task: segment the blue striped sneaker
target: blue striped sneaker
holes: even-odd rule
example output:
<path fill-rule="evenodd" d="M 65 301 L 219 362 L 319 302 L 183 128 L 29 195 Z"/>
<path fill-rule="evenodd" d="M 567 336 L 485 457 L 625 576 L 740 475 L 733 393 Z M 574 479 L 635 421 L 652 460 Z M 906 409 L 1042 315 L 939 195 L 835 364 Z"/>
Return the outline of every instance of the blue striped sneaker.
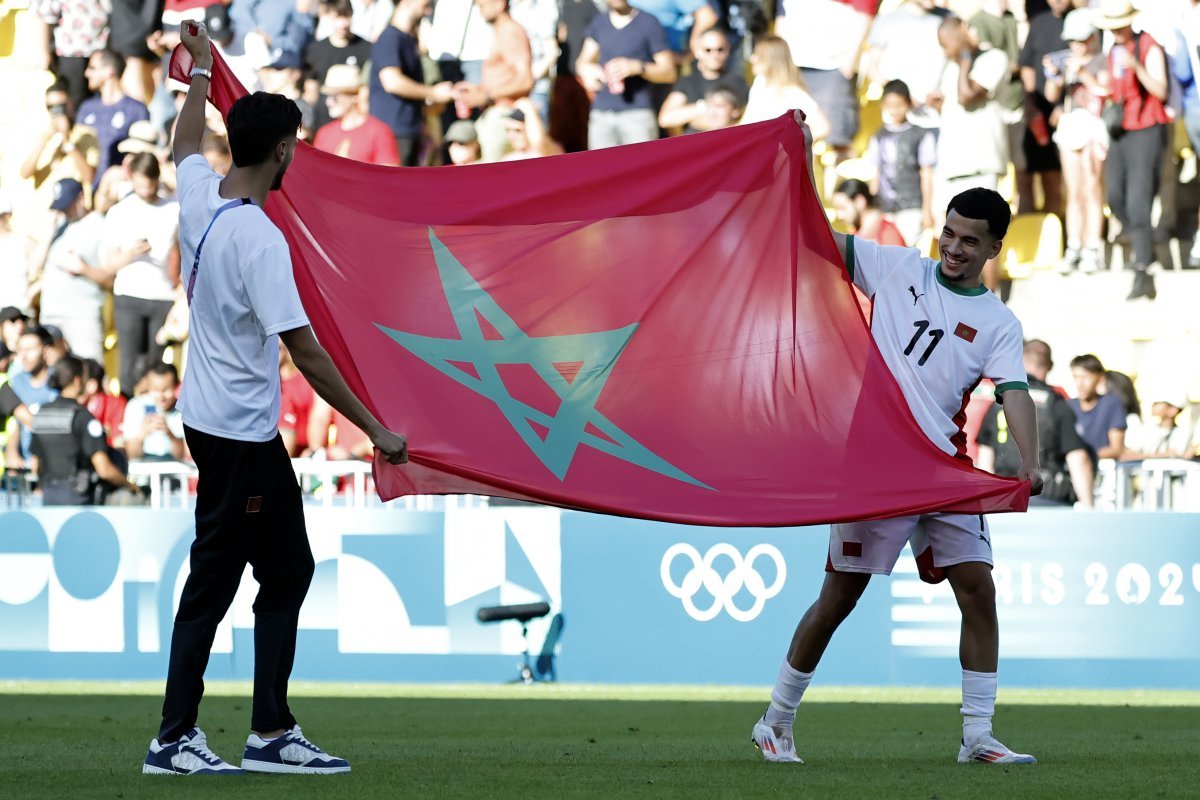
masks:
<path fill-rule="evenodd" d="M 205 735 L 199 727 L 195 727 L 173 744 L 161 744 L 157 738 L 151 741 L 142 770 L 143 774 L 166 775 L 195 775 L 208 774 L 241 775 L 244 771 L 223 760 L 209 749 Z"/>
<path fill-rule="evenodd" d="M 303 736 L 300 726 L 296 726 L 275 739 L 265 740 L 254 732 L 248 738 L 243 758 L 242 769 L 248 772 L 302 774 L 334 774 L 351 772 L 351 767 L 346 760 L 327 754 Z"/>

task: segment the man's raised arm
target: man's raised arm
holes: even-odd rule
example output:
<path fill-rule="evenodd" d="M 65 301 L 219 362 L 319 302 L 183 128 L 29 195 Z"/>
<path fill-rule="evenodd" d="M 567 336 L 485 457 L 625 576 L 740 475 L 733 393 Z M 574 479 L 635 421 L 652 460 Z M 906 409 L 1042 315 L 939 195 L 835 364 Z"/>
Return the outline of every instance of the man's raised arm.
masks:
<path fill-rule="evenodd" d="M 173 161 L 177 165 L 189 156 L 201 152 L 202 139 L 205 131 L 205 108 L 213 63 L 210 41 L 203 22 L 184 22 L 181 32 L 182 42 L 194 62 L 190 86 L 176 124 L 173 140 Z"/>

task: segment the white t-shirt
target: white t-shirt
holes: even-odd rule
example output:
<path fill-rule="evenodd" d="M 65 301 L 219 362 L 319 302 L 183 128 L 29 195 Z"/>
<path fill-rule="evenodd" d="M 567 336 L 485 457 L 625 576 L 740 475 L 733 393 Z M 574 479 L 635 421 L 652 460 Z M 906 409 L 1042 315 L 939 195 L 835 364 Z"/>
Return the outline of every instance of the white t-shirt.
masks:
<path fill-rule="evenodd" d="M 105 229 L 105 216 L 97 212 L 93 212 L 68 226 L 50 246 L 42 278 L 41 297 L 41 313 L 43 321 L 52 322 L 65 319 L 81 319 L 98 320 L 104 300 L 104 290 L 94 281 L 82 275 L 74 275 L 65 268 L 73 262 L 72 253 L 92 267 L 98 267 L 100 243 Z"/>
<path fill-rule="evenodd" d="M 994 98 L 999 85 L 1010 75 L 1010 62 L 1004 51 L 993 49 L 980 53 L 971 66 L 969 78 L 989 92 L 987 101 L 969 110 L 960 103 L 958 97 L 959 64 L 947 62 L 941 78 L 940 90 L 943 95 L 938 150 L 937 176 L 943 179 L 985 174 L 1003 175 L 1007 170 L 1009 160 L 1007 127 L 1004 106 Z"/>
<path fill-rule="evenodd" d="M 170 250 L 177 240 L 179 209 L 177 201 L 160 198 L 149 204 L 136 195 L 130 195 L 111 208 L 105 218 L 104 247 L 128 249 L 144 238 L 150 245 L 149 252 L 137 258 L 118 272 L 114 280 L 113 294 L 151 300 L 170 301 L 174 298 L 173 285 L 167 273 L 167 262 Z"/>
<path fill-rule="evenodd" d="M 438 0 L 432 19 L 428 44 L 428 53 L 432 59 L 439 60 L 456 58 L 465 61 L 482 61 L 487 59 L 491 52 L 494 40 L 494 29 L 483 18 L 473 0 Z"/>
<path fill-rule="evenodd" d="M 188 427 L 216 436 L 243 441 L 269 441 L 277 435 L 280 403 L 280 382 L 278 368 L 278 333 L 309 325 L 296 288 L 288 246 L 284 237 L 259 207 L 245 204 L 223 212 L 212 227 L 203 247 L 190 310 L 190 351 L 178 406 Z M 211 169 L 202 155 L 192 154 L 177 167 L 177 182 L 180 200 L 180 235 L 182 279 L 186 286 L 197 245 L 219 208 L 229 201 L 218 193 L 221 177 Z"/>
<path fill-rule="evenodd" d="M 860 34 L 863 29 L 858 12 L 848 4 L 834 0 L 780 0 L 779 15 L 784 17 L 783 24 L 776 26 L 776 33 L 787 42 L 794 62 L 798 67 L 825 70 L 838 69 L 847 62 L 860 43 L 856 36 L 838 35 L 834 32 L 854 31 Z"/>
<path fill-rule="evenodd" d="M 151 396 L 136 396 L 126 405 L 122 429 L 127 437 L 131 435 L 140 435 L 146 416 L 152 414 L 161 414 Z M 168 459 L 172 457 L 171 439 L 163 431 L 156 431 L 147 435 L 142 441 L 143 458 L 154 459 Z M 176 438 L 183 438 L 184 434 L 182 416 L 177 407 L 173 408 L 163 415 L 167 427 Z"/>
<path fill-rule="evenodd" d="M 984 376 L 995 382 L 998 394 L 1010 389 L 1028 389 L 1022 358 L 1023 334 L 1019 321 L 997 296 L 981 286 L 974 290 L 963 290 L 942 280 L 939 264 L 910 248 L 879 245 L 857 237 L 850 238 L 854 256 L 846 258 L 853 282 L 872 299 L 871 333 L 921 428 L 932 441 L 948 454 L 962 456 L 966 454 L 965 410 L 974 388 Z"/>

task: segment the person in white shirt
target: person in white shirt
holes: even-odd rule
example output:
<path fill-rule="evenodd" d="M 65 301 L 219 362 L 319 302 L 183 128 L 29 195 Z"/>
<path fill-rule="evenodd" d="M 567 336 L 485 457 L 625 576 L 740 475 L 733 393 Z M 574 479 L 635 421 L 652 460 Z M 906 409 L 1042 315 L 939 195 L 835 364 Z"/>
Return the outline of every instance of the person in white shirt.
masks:
<path fill-rule="evenodd" d="M 214 60 L 204 24 L 184 24 L 181 39 L 192 60 L 191 86 L 179 116 L 174 143 L 180 201 L 180 241 L 189 271 L 185 283 L 191 307 L 190 356 L 179 402 L 187 445 L 199 472 L 196 506 L 196 536 L 173 630 L 162 723 L 146 754 L 143 773 L 168 775 L 255 772 L 320 774 L 350 771 L 349 762 L 323 752 L 304 735 L 288 705 L 288 684 L 295 653 L 299 613 L 315 569 L 306 531 L 301 492 L 277 426 L 281 399 L 277 348 L 282 337 L 296 365 L 317 393 L 367 433 L 381 456 L 394 465 L 407 461 L 407 439 L 388 430 L 352 393 L 311 330 L 295 284 L 287 242 L 263 210 L 269 191 L 279 189 L 296 150 L 301 110 L 287 97 L 260 92 L 239 98 L 227 113 L 227 125 L 234 166 L 224 178 L 213 171 L 201 153 L 205 104 Z M 260 587 L 254 603 L 255 673 L 250 732 L 240 770 L 214 754 L 197 723 L 204 674 L 216 630 L 233 600 L 249 563 Z"/>
<path fill-rule="evenodd" d="M 161 194 L 159 161 L 153 153 L 138 153 L 131 156 L 129 167 L 134 192 L 111 208 L 105 218 L 103 242 L 101 248 L 101 266 L 113 276 L 114 313 L 119 355 L 119 379 L 122 393 L 131 396 L 137 377 L 137 364 L 161 362 L 163 348 L 155 342 L 155 334 L 162 326 L 170 310 L 180 275 L 178 236 L 179 205 Z"/>
<path fill-rule="evenodd" d="M 124 432 L 125 451 L 130 460 L 161 461 L 184 461 L 186 450 L 183 417 L 177 407 L 178 373 L 174 365 L 159 363 L 151 366 L 144 375 L 145 391 L 131 400 L 126 406 L 122 428 Z"/>
<path fill-rule="evenodd" d="M 758 41 L 750 58 L 754 79 L 749 92 L 749 98 L 740 120 L 743 125 L 773 119 L 790 110 L 799 109 L 805 112 L 815 139 L 822 140 L 830 133 L 830 122 L 807 91 L 804 81 L 799 70 L 794 64 L 788 44 L 782 38 L 775 36 L 764 36 Z"/>
<path fill-rule="evenodd" d="M 1010 310 L 980 283 L 984 264 L 999 253 L 1012 215 L 1006 202 L 994 191 L 976 188 L 953 197 L 939 241 L 942 262 L 933 262 L 914 249 L 879 245 L 829 229 L 850 281 L 872 300 L 871 334 L 921 429 L 948 457 L 966 458 L 963 419 L 972 390 L 984 376 L 994 381 L 1022 462 L 1016 477 L 1029 482 L 1031 494 L 1040 493 L 1041 483 L 1036 415 L 1023 366 L 1021 326 Z M 873 574 L 889 574 L 910 539 L 922 579 L 932 583 L 948 578 L 962 614 L 960 657 L 963 670 L 963 734 L 957 760 L 1001 764 L 1035 764 L 1034 757 L 1013 752 L 994 738 L 992 728 L 997 686 L 998 628 L 990 540 L 985 516 L 952 512 L 832 525 L 825 581 L 817 600 L 800 621 L 774 687 L 768 708 L 751 733 L 767 761 L 800 763 L 792 734 L 799 703 L 833 634 L 855 606 Z M 808 145 L 811 177 L 811 133 L 796 112 Z"/>

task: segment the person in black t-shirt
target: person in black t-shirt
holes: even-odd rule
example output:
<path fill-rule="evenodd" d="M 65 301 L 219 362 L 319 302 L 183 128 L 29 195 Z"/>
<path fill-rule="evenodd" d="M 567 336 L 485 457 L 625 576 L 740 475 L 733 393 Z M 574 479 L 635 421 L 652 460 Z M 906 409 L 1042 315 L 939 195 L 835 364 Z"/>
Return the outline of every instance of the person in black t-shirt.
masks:
<path fill-rule="evenodd" d="M 1045 381 L 1052 364 L 1050 347 L 1043 341 L 1035 339 L 1027 342 L 1023 350 L 1023 362 L 1028 375 L 1029 393 L 1036 406 L 1044 490 L 1039 497 L 1031 499 L 1031 504 L 1069 505 L 1078 502 L 1081 508 L 1093 508 L 1094 469 L 1086 445 L 1076 431 L 1075 414 L 1062 395 Z M 1014 440 L 1009 434 L 1002 407 L 994 403 L 988 410 L 977 438 L 979 449 L 978 467 L 998 475 L 1015 476 L 1020 466 L 1020 456 Z"/>
<path fill-rule="evenodd" d="M 682 127 L 682 132 L 689 133 L 710 129 L 705 98 L 717 88 L 727 88 L 736 95 L 740 109 L 745 107 L 749 90 L 743 77 L 730 68 L 730 36 L 722 28 L 712 28 L 700 35 L 693 65 L 690 73 L 676 81 L 659 112 L 659 126 L 677 134 Z"/>
<path fill-rule="evenodd" d="M 1017 175 L 1020 212 L 1033 211 L 1032 175 L 1040 174 L 1044 201 L 1042 211 L 1062 216 L 1061 163 L 1057 146 L 1052 139 L 1062 105 L 1050 102 L 1045 95 L 1046 77 L 1042 60 L 1047 56 L 1055 53 L 1063 59 L 1070 52 L 1062 37 L 1064 18 L 1072 7 L 1070 0 L 1049 0 L 1049 10 L 1032 17 L 1029 22 L 1029 29 L 1019 60 L 1021 78 L 1025 91 L 1025 111 L 1026 127 L 1022 144 L 1027 169 Z"/>
<path fill-rule="evenodd" d="M 329 68 L 335 65 L 345 64 L 358 68 L 361 72 L 370 61 L 372 43 L 350 32 L 353 10 L 350 0 L 322 0 L 321 5 L 322 14 L 333 20 L 329 38 L 311 41 L 305 50 L 304 59 L 306 69 L 304 98 L 314 110 L 314 131 L 332 120 L 327 107 L 320 94 L 320 87 L 324 84 Z"/>
<path fill-rule="evenodd" d="M 83 393 L 83 362 L 76 357 L 68 355 L 59 360 L 52 369 L 49 384 L 60 392 L 56 399 L 41 406 L 33 416 L 31 451 L 35 460 L 34 467 L 42 493 L 44 505 L 92 505 L 95 501 L 95 490 L 102 481 L 114 488 L 126 487 L 135 492 L 141 490 L 128 482 L 126 476 L 109 457 L 103 426 L 78 402 Z"/>

